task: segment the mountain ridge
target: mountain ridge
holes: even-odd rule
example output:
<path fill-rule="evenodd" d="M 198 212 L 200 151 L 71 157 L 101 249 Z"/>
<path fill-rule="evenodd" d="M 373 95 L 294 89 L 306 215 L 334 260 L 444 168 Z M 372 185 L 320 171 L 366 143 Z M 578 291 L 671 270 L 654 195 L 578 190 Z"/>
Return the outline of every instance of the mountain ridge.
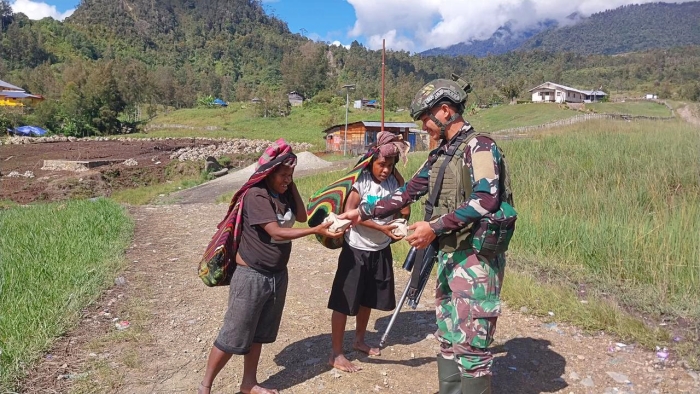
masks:
<path fill-rule="evenodd" d="M 689 45 L 700 45 L 700 1 L 682 3 L 655 3 L 627 5 L 593 14 L 584 18 L 577 14 L 570 15 L 567 19 L 576 21 L 573 25 L 547 21 L 540 22 L 537 26 L 521 32 L 512 31 L 508 25 L 501 27 L 488 40 L 478 40 L 456 44 L 446 48 L 433 48 L 420 53 L 425 56 L 443 55 L 452 56 L 470 55 L 479 57 L 502 54 L 512 51 L 539 50 L 550 52 L 571 52 L 589 55 L 599 54 L 610 55 L 660 48 L 668 48 Z M 498 45 L 498 39 L 502 37 L 504 30 L 512 34 L 506 44 Z"/>

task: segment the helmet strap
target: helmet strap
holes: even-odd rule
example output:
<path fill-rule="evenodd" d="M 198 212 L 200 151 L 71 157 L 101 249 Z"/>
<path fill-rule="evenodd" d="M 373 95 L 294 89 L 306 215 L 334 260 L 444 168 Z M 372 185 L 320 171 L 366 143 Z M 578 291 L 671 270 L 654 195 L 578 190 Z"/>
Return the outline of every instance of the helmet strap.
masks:
<path fill-rule="evenodd" d="M 440 127 L 440 139 L 445 139 L 446 137 L 445 136 L 446 128 L 460 117 L 459 113 L 454 113 L 451 118 L 447 120 L 447 122 L 443 124 L 443 123 L 436 118 L 433 113 L 429 113 L 429 116 L 434 123 L 439 127 Z"/>

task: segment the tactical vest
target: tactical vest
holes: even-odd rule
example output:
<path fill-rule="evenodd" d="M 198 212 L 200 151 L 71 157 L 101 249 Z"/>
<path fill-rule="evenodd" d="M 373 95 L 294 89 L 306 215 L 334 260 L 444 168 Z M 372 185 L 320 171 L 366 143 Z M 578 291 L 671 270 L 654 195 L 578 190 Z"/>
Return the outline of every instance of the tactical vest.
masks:
<path fill-rule="evenodd" d="M 453 156 L 442 154 L 431 167 L 429 190 L 439 189 L 439 195 L 433 209 L 433 220 L 454 211 L 468 199 L 472 193 L 471 173 L 464 163 L 464 153 L 470 141 L 480 135 L 492 139 L 488 134 L 477 133 L 471 128 L 467 132 L 467 136 L 461 141 Z M 452 231 L 439 237 L 439 250 L 447 253 L 472 248 L 472 237 L 474 222 L 464 228 L 457 231 Z M 499 180 L 500 200 L 513 205 L 510 182 L 503 152 L 498 147 L 501 158 Z M 450 160 L 445 170 L 442 185 L 436 185 L 438 176 L 433 176 L 432 171 L 438 171 L 446 160 Z"/>

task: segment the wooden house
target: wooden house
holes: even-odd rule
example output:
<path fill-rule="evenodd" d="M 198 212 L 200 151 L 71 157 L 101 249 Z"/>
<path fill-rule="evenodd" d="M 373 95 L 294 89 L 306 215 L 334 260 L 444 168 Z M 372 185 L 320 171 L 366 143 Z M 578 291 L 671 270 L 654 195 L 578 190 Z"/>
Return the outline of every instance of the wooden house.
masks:
<path fill-rule="evenodd" d="M 31 94 L 16 86 L 0 80 L 0 106 L 17 106 L 21 107 L 27 105 L 32 105 L 44 100 L 43 96 Z"/>
<path fill-rule="evenodd" d="M 375 121 L 358 121 L 347 124 L 347 144 L 345 141 L 346 131 L 345 124 L 334 125 L 322 131 L 325 135 L 327 152 L 347 152 L 353 155 L 359 155 L 365 152 L 368 148 L 376 143 L 378 134 L 381 130 L 381 122 Z M 384 122 L 384 130 L 401 135 L 403 139 L 409 142 L 412 150 L 423 145 L 422 141 L 418 141 L 422 134 L 415 123 L 397 122 Z"/>
<path fill-rule="evenodd" d="M 529 90 L 532 94 L 532 102 L 575 103 L 590 102 L 602 100 L 606 95 L 602 90 L 582 90 L 550 82 L 547 82 Z"/>
<path fill-rule="evenodd" d="M 303 105 L 305 98 L 302 94 L 296 91 L 293 91 L 288 93 L 288 99 L 291 106 L 299 106 Z"/>

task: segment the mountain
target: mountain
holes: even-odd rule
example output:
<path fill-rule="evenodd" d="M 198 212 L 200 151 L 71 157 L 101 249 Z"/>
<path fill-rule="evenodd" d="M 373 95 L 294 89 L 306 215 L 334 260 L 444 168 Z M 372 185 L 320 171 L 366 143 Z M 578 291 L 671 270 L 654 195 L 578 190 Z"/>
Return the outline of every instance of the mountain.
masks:
<path fill-rule="evenodd" d="M 453 45 L 446 48 L 434 48 L 420 53 L 420 55 L 427 56 L 434 56 L 443 55 L 452 56 L 469 55 L 479 57 L 502 54 L 512 51 L 518 48 L 530 38 L 541 32 L 557 26 L 557 22 L 553 20 L 548 20 L 537 25 L 537 26 L 520 32 L 514 31 L 510 22 L 498 29 L 489 39 L 483 40 L 474 40 Z"/>
<path fill-rule="evenodd" d="M 666 48 L 700 44 L 700 1 L 679 4 L 661 3 L 652 3 L 640 5 L 629 5 L 595 14 L 573 26 L 565 27 L 538 34 L 520 46 L 519 50 L 539 49 L 552 52 L 574 52 L 584 54 L 616 54 L 640 51 L 655 48 Z"/>
<path fill-rule="evenodd" d="M 215 0 L 207 1 L 185 0 L 112 0 L 83 0 L 72 16 L 66 19 L 66 24 L 85 34 L 98 44 L 99 50 L 138 58 L 150 64 L 182 64 L 194 57 L 216 58 L 229 57 L 237 59 L 246 54 L 247 50 L 255 50 L 271 59 L 281 60 L 282 52 L 279 47 L 286 46 L 289 41 L 294 41 L 296 45 L 305 40 L 300 36 L 291 34 L 285 22 L 266 14 L 259 2 L 250 0 Z M 243 37 L 247 37 L 248 41 L 243 43 Z"/>
<path fill-rule="evenodd" d="M 454 45 L 444 49 L 435 48 L 421 53 L 423 55 L 448 55 L 452 56 L 469 55 L 482 57 L 488 54 L 499 54 L 507 52 L 538 49 L 549 52 L 571 52 L 583 54 L 616 54 L 640 51 L 656 48 L 666 48 L 700 44 L 700 2 L 677 3 L 653 3 L 638 5 L 628 5 L 594 14 L 584 19 L 575 13 L 568 17 L 565 26 L 557 26 L 556 22 L 548 21 L 542 22 L 536 27 L 524 32 L 512 31 L 509 25 L 502 27 L 488 40 L 468 42 Z"/>
<path fill-rule="evenodd" d="M 337 124 L 341 117 L 345 94 L 339 87 L 349 83 L 356 85 L 351 98 L 381 98 L 382 64 L 386 65 L 386 109 L 404 108 L 424 82 L 455 72 L 473 83 L 472 99 L 485 103 L 498 101 L 500 87 L 508 85 L 530 87 L 549 80 L 572 86 L 605 86 L 616 91 L 655 91 L 663 98 L 700 100 L 700 45 L 641 51 L 618 56 L 581 54 L 540 50 L 511 51 L 497 56 L 421 56 L 402 51 L 388 51 L 384 63 L 381 51 L 370 50 L 355 41 L 348 48 L 312 41 L 299 34 L 291 34 L 284 22 L 265 13 L 259 0 L 82 0 L 74 14 L 64 22 L 46 18 L 35 21 L 20 13 L 12 13 L 7 0 L 0 0 L 0 78 L 47 98 L 27 115 L 26 122 L 68 135 L 81 136 L 125 132 L 163 108 L 181 108 L 202 105 L 210 95 L 228 101 L 248 101 L 254 97 L 263 98 L 265 106 L 255 114 L 286 114 L 287 92 L 296 91 L 311 99 L 308 107 L 327 106 L 334 110 L 319 125 Z M 671 13 L 679 8 L 656 5 L 667 17 L 657 16 L 657 20 L 669 25 L 675 20 L 683 26 L 670 26 L 664 39 L 684 39 L 695 34 L 685 16 Z M 507 48 L 507 41 L 523 38 L 509 25 L 501 29 L 493 41 Z M 593 16 L 590 20 L 610 18 L 620 12 L 641 12 L 647 8 L 639 6 Z M 0 129 L 13 126 L 14 118 L 0 109 Z M 551 44 L 546 40 L 551 29 L 533 36 L 542 48 Z M 681 28 L 685 29 L 684 37 L 676 37 Z M 610 40 L 601 40 L 600 45 L 608 45 Z M 561 27 L 552 31 L 571 31 Z"/>

